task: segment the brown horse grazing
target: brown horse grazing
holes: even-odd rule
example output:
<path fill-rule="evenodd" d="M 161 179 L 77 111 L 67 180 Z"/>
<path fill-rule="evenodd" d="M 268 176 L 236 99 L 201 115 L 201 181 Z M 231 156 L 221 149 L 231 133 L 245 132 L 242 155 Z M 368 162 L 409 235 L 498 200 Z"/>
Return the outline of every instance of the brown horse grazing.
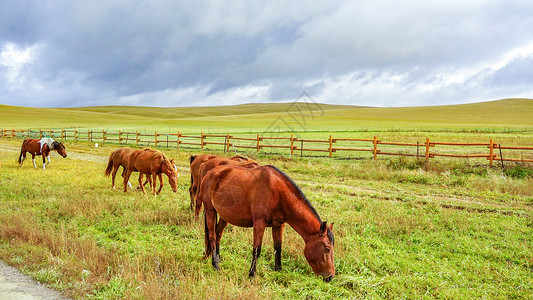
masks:
<path fill-rule="evenodd" d="M 50 162 L 50 152 L 53 150 L 58 151 L 56 152 L 64 158 L 68 157 L 64 145 L 60 142 L 58 142 L 50 138 L 43 138 L 41 139 L 25 139 L 22 144 L 21 151 L 19 157 L 17 161 L 21 167 L 26 157 L 26 153 L 29 152 L 32 156 L 32 160 L 34 168 L 37 168 L 35 161 L 35 155 L 42 155 L 43 163 L 43 169 L 46 169 L 46 167 Z M 45 158 L 47 159 L 47 163 L 45 162 Z"/>
<path fill-rule="evenodd" d="M 202 164 L 198 172 L 198 176 L 199 180 L 195 181 L 193 184 L 193 190 L 198 190 L 198 186 L 199 186 L 202 179 L 207 173 L 213 169 L 218 166 L 225 165 L 237 166 L 245 168 L 256 168 L 260 166 L 257 162 L 251 161 L 233 160 L 233 158 L 218 157 L 208 160 Z M 198 217 L 202 206 L 202 201 L 196 201 L 195 210 L 195 217 Z M 197 199 L 197 195 L 195 195 L 195 199 Z"/>
<path fill-rule="evenodd" d="M 173 191 L 177 193 L 177 186 L 178 174 L 173 160 L 170 160 L 160 151 L 148 148 L 141 150 L 135 150 L 131 155 L 127 166 L 127 170 L 124 179 L 124 192 L 127 192 L 127 183 L 133 171 L 137 171 L 140 173 L 139 182 L 141 189 L 145 194 L 146 192 L 142 183 L 142 179 L 145 174 L 148 176 L 152 176 L 151 187 L 154 195 L 159 194 L 163 186 L 162 174 L 167 175 Z M 160 184 L 160 188 L 156 191 L 157 178 L 159 178 Z"/>
<path fill-rule="evenodd" d="M 304 255 L 315 273 L 323 277 L 326 282 L 331 281 L 335 274 L 333 255 L 334 238 L 332 231 L 333 224 L 327 227 L 326 222 L 322 222 L 316 211 L 299 188 L 288 176 L 278 169 L 272 166 L 264 166 L 252 169 L 230 166 L 219 166 L 210 171 L 202 180 L 199 190 L 198 200 L 204 203 L 206 249 L 205 259 L 211 254 L 213 267 L 218 271 L 220 239 L 227 223 L 242 227 L 253 227 L 253 257 L 249 273 L 250 278 L 255 275 L 257 259 L 260 255 L 263 235 L 266 227 L 272 227 L 272 231 L 275 253 L 275 270 L 281 270 L 281 255 L 282 235 L 285 223 L 289 224 L 305 241 Z M 217 224 L 217 213 L 220 217 Z"/>
<path fill-rule="evenodd" d="M 199 177 L 198 172 L 202 164 L 207 161 L 211 159 L 219 157 L 215 155 L 209 154 L 203 154 L 199 155 L 193 155 L 189 158 L 191 174 L 191 186 L 189 189 L 190 197 L 191 201 L 190 205 L 191 209 L 193 209 L 196 197 L 198 187 L 202 177 Z M 244 162 L 249 160 L 248 158 L 237 155 L 234 156 L 229 159 L 236 161 Z"/>

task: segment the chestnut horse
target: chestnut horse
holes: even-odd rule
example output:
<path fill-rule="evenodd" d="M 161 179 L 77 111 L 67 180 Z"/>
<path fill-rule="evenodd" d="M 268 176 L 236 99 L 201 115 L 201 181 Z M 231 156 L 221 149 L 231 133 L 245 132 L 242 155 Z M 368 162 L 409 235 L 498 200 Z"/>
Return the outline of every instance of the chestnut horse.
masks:
<path fill-rule="evenodd" d="M 197 173 L 199 180 L 195 181 L 192 188 L 194 190 L 198 190 L 198 186 L 199 186 L 202 179 L 208 172 L 218 166 L 223 165 L 229 165 L 242 167 L 247 168 L 256 168 L 260 166 L 257 162 L 253 161 L 242 161 L 241 159 L 233 160 L 234 158 L 217 157 L 212 159 L 208 160 L 201 165 Z M 202 206 L 202 201 L 196 201 L 195 210 L 195 217 L 198 217 Z M 194 199 L 197 199 L 197 195 L 194 195 Z"/>
<path fill-rule="evenodd" d="M 191 209 L 193 209 L 198 187 L 202 177 L 199 177 L 198 172 L 202 164 L 207 161 L 211 159 L 219 157 L 215 155 L 209 154 L 203 154 L 199 155 L 193 155 L 189 158 L 191 174 L 191 186 L 189 190 L 191 201 L 190 205 Z M 248 158 L 238 155 L 233 156 L 229 159 L 236 161 L 245 162 L 243 161 L 248 161 Z"/>
<path fill-rule="evenodd" d="M 123 167 L 122 176 L 123 177 L 125 176 L 127 165 L 129 161 L 130 154 L 136 149 L 128 148 L 120 148 L 115 150 L 110 154 L 107 167 L 104 174 L 107 176 L 112 175 L 112 186 L 115 190 L 115 180 L 116 174 L 118 170 L 121 166 Z M 147 177 L 147 178 L 143 185 L 144 186 L 149 182 L 151 182 L 151 177 Z M 132 187 L 131 183 L 128 180 L 128 185 L 131 189 Z M 177 166 L 173 163 L 173 167 L 177 170 Z"/>
<path fill-rule="evenodd" d="M 50 162 L 50 152 L 53 150 L 58 151 L 56 152 L 64 158 L 68 157 L 64 145 L 60 142 L 58 142 L 50 138 L 44 138 L 40 139 L 25 139 L 22 144 L 21 152 L 17 161 L 21 167 L 26 157 L 26 153 L 29 152 L 32 156 L 32 160 L 34 168 L 37 168 L 35 161 L 35 155 L 42 155 L 43 163 L 43 169 L 46 169 L 46 167 Z M 45 157 L 48 160 L 45 163 Z"/>
<path fill-rule="evenodd" d="M 227 223 L 242 227 L 253 227 L 253 256 L 249 274 L 250 278 L 255 275 L 257 259 L 260 255 L 263 235 L 266 227 L 272 227 L 272 231 L 275 253 L 275 270 L 281 270 L 281 255 L 282 235 L 285 223 L 289 224 L 305 241 L 304 255 L 315 273 L 323 277 L 326 282 L 331 281 L 335 274 L 333 255 L 334 238 L 332 231 L 333 224 L 327 227 L 326 222 L 322 222 L 316 211 L 296 184 L 285 174 L 275 167 L 269 165 L 252 169 L 230 166 L 219 166 L 210 171 L 202 180 L 200 187 L 197 201 L 202 201 L 204 205 L 206 250 L 204 255 L 204 259 L 211 255 L 213 267 L 218 271 L 220 240 Z M 220 218 L 217 223 L 217 213 Z"/>
<path fill-rule="evenodd" d="M 128 163 L 126 173 L 124 179 L 124 192 L 127 192 L 127 183 L 133 171 L 137 171 L 140 173 L 139 178 L 139 184 L 144 194 L 146 192 L 142 183 L 142 179 L 145 174 L 148 176 L 152 176 L 151 187 L 154 195 L 159 194 L 163 186 L 162 173 L 168 176 L 171 187 L 174 192 L 177 192 L 177 187 L 178 173 L 174 164 L 174 160 L 170 160 L 160 151 L 149 148 L 146 148 L 141 150 L 136 150 L 131 153 Z M 156 191 L 157 178 L 159 178 L 160 184 L 159 190 Z"/>

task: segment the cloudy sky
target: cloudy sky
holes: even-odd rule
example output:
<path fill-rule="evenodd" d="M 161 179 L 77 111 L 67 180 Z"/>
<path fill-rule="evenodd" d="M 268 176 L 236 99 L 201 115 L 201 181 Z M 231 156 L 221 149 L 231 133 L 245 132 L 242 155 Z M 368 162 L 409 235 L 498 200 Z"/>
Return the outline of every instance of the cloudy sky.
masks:
<path fill-rule="evenodd" d="M 382 106 L 407 106 L 467 103 L 513 97 L 533 98 L 533 1 L 423 0 L 397 1 L 388 0 L 328 1 L 239 1 L 112 0 L 77 1 L 65 0 L 41 1 L 0 1 L 0 104 L 46 107 L 62 107 L 108 105 L 177 106 L 222 105 L 256 102 L 288 102 L 307 92 L 315 101 L 325 103 Z"/>

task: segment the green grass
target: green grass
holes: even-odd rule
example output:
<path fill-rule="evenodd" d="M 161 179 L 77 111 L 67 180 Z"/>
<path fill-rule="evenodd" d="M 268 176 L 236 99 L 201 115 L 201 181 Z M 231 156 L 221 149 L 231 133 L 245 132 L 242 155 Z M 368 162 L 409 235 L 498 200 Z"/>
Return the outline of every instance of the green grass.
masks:
<path fill-rule="evenodd" d="M 135 107 L 119 107 L 115 106 L 72 108 L 34 108 L 10 106 L 0 106 L 0 128 L 26 129 L 31 128 L 74 128 L 140 130 L 167 132 L 220 132 L 224 133 L 275 131 L 324 132 L 354 131 L 358 132 L 377 131 L 435 131 L 442 132 L 453 131 L 484 132 L 531 131 L 533 127 L 533 99 L 507 99 L 497 101 L 460 105 L 400 108 L 382 108 L 330 105 L 309 106 L 302 104 L 294 106 L 290 104 L 250 104 L 233 106 L 169 108 Z"/>
<path fill-rule="evenodd" d="M 203 260 L 203 222 L 194 218 L 188 207 L 188 151 L 166 150 L 167 155 L 177 159 L 181 174 L 178 193 L 172 193 L 167 182 L 161 195 L 155 197 L 131 191 L 127 193 L 111 189 L 110 179 L 103 176 L 108 154 L 117 146 L 92 147 L 86 143 L 67 143 L 68 158 L 63 159 L 54 153 L 48 170 L 34 169 L 28 160 L 21 169 L 16 164 L 20 140 L 0 139 L 0 258 L 41 281 L 76 298 L 112 299 L 133 298 L 213 298 L 284 299 L 377 298 L 450 299 L 481 298 L 491 299 L 529 298 L 533 292 L 532 274 L 533 268 L 533 177 L 528 166 L 510 167 L 505 170 L 442 160 L 426 165 L 411 159 L 365 160 L 349 160 L 255 155 L 260 164 L 273 164 L 288 173 L 300 186 L 324 220 L 334 222 L 336 277 L 331 283 L 325 283 L 313 273 L 302 254 L 304 242 L 291 228 L 285 231 L 282 257 L 283 271 L 274 271 L 272 240 L 268 229 L 255 279 L 246 277 L 251 257 L 251 229 L 229 226 L 221 241 L 221 272 L 214 272 L 209 260 Z"/>

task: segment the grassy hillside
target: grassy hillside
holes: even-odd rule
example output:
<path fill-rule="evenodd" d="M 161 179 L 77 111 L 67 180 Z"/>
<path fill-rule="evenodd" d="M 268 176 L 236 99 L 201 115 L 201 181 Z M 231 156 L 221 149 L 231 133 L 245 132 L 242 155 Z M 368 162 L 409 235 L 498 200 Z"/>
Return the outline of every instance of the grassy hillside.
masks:
<path fill-rule="evenodd" d="M 143 129 L 165 132 L 169 130 L 177 130 L 195 132 L 261 132 L 276 125 L 287 131 L 349 131 L 372 130 L 418 130 L 453 131 L 480 128 L 499 130 L 506 128 L 525 130 L 533 130 L 533 99 L 507 99 L 496 101 L 472 104 L 441 106 L 394 108 L 380 108 L 328 105 L 320 105 L 311 107 L 315 111 L 308 112 L 309 107 L 303 104 L 297 105 L 285 104 L 249 104 L 232 106 L 169 108 L 105 106 L 101 107 L 61 108 L 33 108 L 9 106 L 0 106 L 0 128 L 73 128 Z"/>

